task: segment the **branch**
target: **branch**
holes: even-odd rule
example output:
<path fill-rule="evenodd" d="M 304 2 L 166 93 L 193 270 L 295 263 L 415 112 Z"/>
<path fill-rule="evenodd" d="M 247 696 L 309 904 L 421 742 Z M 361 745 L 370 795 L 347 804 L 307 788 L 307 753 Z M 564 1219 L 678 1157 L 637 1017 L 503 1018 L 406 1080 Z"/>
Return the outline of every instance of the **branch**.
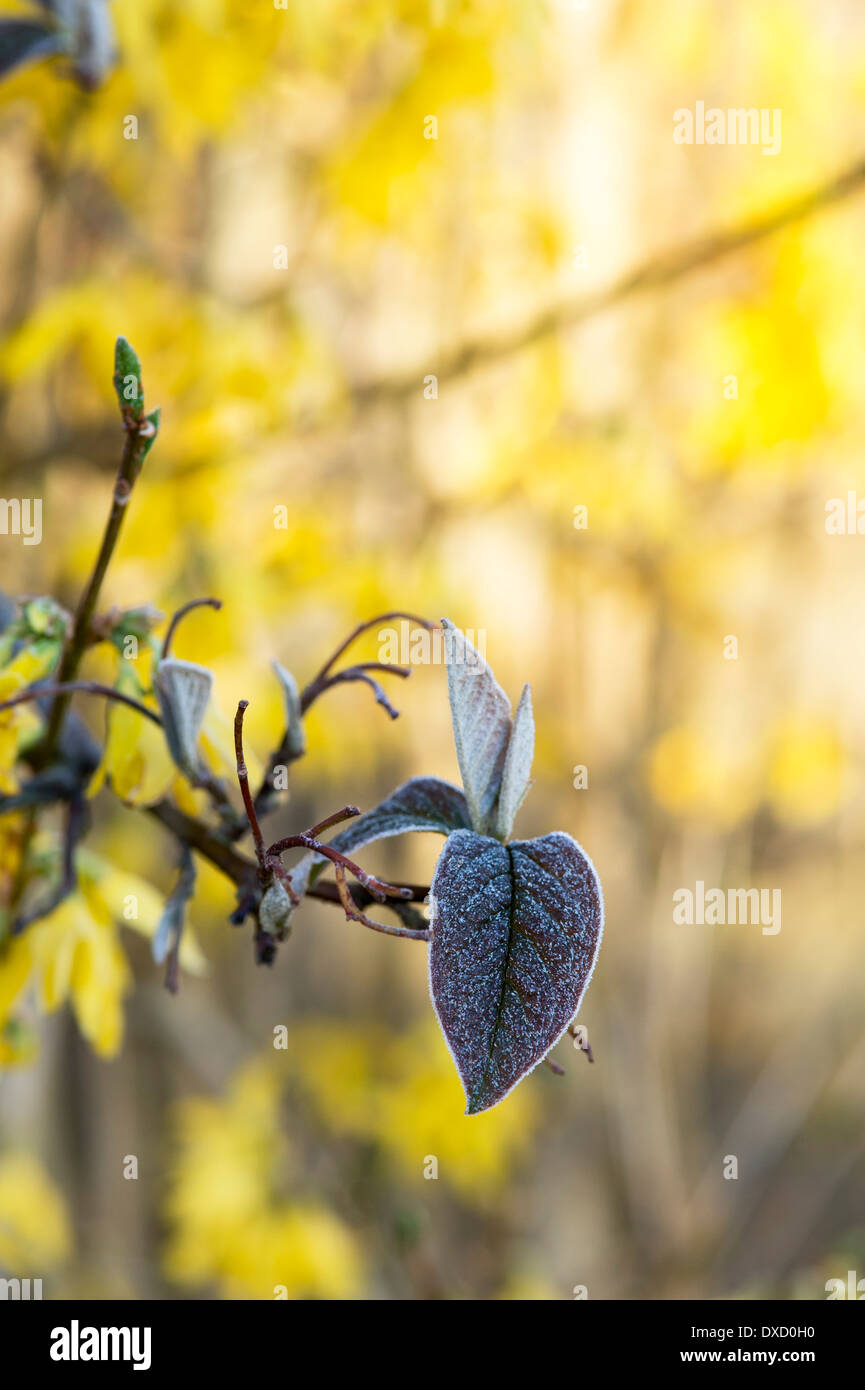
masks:
<path fill-rule="evenodd" d="M 73 682 L 88 644 L 92 622 L 105 576 L 117 543 L 135 483 L 145 456 L 156 434 L 156 424 L 142 415 L 135 417 L 130 409 L 124 413 L 125 443 L 115 483 L 112 503 L 98 554 L 89 580 L 81 596 L 57 673 L 57 685 L 62 686 Z M 55 697 L 45 734 L 38 747 L 37 760 L 40 765 L 46 765 L 51 760 L 69 704 L 70 692 L 61 692 Z"/>
<path fill-rule="evenodd" d="M 163 660 L 169 655 L 170 647 L 178 625 L 189 612 L 201 607 L 206 606 L 218 611 L 222 608 L 222 601 L 211 596 L 190 600 L 177 610 L 172 617 L 163 642 L 162 651 Z"/>
<path fill-rule="evenodd" d="M 388 899 L 384 906 L 395 913 L 409 930 L 396 932 L 387 929 L 387 934 L 396 934 L 418 940 L 430 940 L 430 931 L 425 919 L 410 902 L 402 899 Z M 307 889 L 305 896 L 334 905 L 345 905 L 337 883 L 318 882 Z M 352 885 L 349 891 L 353 906 L 363 908 L 376 900 L 368 890 L 358 885 Z M 425 901 L 430 888 L 414 885 L 399 885 L 404 889 L 409 888 L 414 902 Z M 375 929 L 382 930 L 383 924 L 375 924 Z"/>
<path fill-rule="evenodd" d="M 865 183 L 865 158 L 860 158 L 840 173 L 814 189 L 754 219 L 727 230 L 716 231 L 655 256 L 628 272 L 605 289 L 547 308 L 512 330 L 476 337 L 441 357 L 435 371 L 439 383 L 461 377 L 476 367 L 506 358 L 561 330 L 573 328 L 637 294 L 665 287 L 731 254 L 758 243 L 816 213 L 848 199 L 860 191 Z M 427 363 L 399 374 L 358 383 L 352 391 L 358 413 L 382 402 L 397 402 L 416 395 L 419 383 L 433 368 Z"/>
<path fill-rule="evenodd" d="M 379 681 L 370 676 L 362 666 L 355 666 L 327 676 L 320 685 L 313 698 L 338 684 L 359 682 L 367 684 L 372 690 L 377 703 L 383 706 L 391 719 L 399 718 L 399 711 L 392 705 Z M 412 674 L 409 669 L 398 666 L 390 666 L 384 663 L 367 663 L 367 666 L 389 672 L 402 678 L 407 678 Z"/>
<path fill-rule="evenodd" d="M 111 687 L 98 682 L 86 680 L 65 682 L 48 682 L 29 687 L 0 702 L 0 711 L 47 696 L 55 696 L 54 710 L 61 698 L 68 703 L 68 699 L 75 692 L 97 694 L 130 707 L 162 728 L 162 721 L 159 715 L 134 698 Z M 40 748 L 40 765 L 43 755 L 43 744 Z M 34 759 L 30 756 L 27 760 L 36 766 Z"/>
<path fill-rule="evenodd" d="M 248 780 L 248 774 L 243 751 L 243 720 L 249 702 L 241 699 L 237 708 L 234 725 L 234 734 L 238 780 L 245 809 L 252 834 L 259 865 L 263 868 L 265 859 L 265 846 Z"/>
<path fill-rule="evenodd" d="M 383 622 L 400 619 L 416 623 L 429 631 L 436 626 L 434 622 L 400 611 L 377 616 L 358 625 L 333 653 L 300 694 L 300 713 L 304 716 L 316 699 L 326 690 L 337 684 L 359 681 L 368 684 L 372 689 L 377 702 L 383 706 L 392 719 L 398 718 L 398 712 L 390 702 L 380 684 L 366 673 L 375 670 L 405 678 L 411 674 L 410 669 L 403 666 L 375 661 L 357 663 L 342 672 L 332 673 L 333 666 L 353 642 L 365 632 Z M 270 813 L 276 798 L 272 780 L 277 768 L 286 766 L 302 755 L 288 747 L 288 730 L 286 736 L 269 758 L 267 767 L 253 802 L 255 811 L 260 820 Z M 243 827 L 239 827 L 237 834 L 243 833 Z"/>
<path fill-rule="evenodd" d="M 203 822 L 188 815 L 166 798 L 145 809 L 180 841 L 194 849 L 218 869 L 240 889 L 255 886 L 257 882 L 257 865 L 237 850 L 219 834 Z"/>
<path fill-rule="evenodd" d="M 430 632 L 438 624 L 418 616 L 400 611 L 392 611 L 372 618 L 356 626 L 344 641 L 340 644 L 313 679 L 305 688 L 301 695 L 301 709 L 304 714 L 313 701 L 326 685 L 328 676 L 336 662 L 345 652 L 362 634 L 381 623 L 399 619 L 415 623 Z M 405 668 L 395 668 L 402 674 Z"/>

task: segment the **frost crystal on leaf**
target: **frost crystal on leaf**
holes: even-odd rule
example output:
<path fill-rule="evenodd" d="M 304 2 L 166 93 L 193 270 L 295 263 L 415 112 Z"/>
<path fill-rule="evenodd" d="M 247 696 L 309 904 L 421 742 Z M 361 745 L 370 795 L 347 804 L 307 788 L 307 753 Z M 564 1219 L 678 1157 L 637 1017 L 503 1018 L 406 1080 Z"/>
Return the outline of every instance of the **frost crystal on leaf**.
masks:
<path fill-rule="evenodd" d="M 284 742 L 287 752 L 294 757 L 298 758 L 304 755 L 306 744 L 299 688 L 295 676 L 275 660 L 272 664 L 283 691 L 286 714 L 286 734 Z"/>
<path fill-rule="evenodd" d="M 201 774 L 202 764 L 198 747 L 198 741 L 210 697 L 213 680 L 212 673 L 206 668 L 195 663 L 169 657 L 161 660 L 157 669 L 155 688 L 163 720 L 165 737 L 174 762 L 193 781 Z"/>
<path fill-rule="evenodd" d="M 602 933 L 603 905 L 599 881 L 591 862 L 571 837 L 561 832 L 508 845 L 469 831 L 457 831 L 448 838 L 436 868 L 430 892 L 431 915 L 430 984 L 434 1006 L 466 1092 L 467 1114 L 478 1114 L 501 1101 L 522 1077 L 543 1059 L 574 1017 L 592 973 Z"/>
<path fill-rule="evenodd" d="M 377 840 L 406 833 L 427 831 L 447 835 L 454 830 L 471 826 L 466 799 L 462 792 L 451 784 L 433 777 L 417 777 L 402 785 L 377 807 L 355 820 L 331 841 L 334 848 L 346 853 Z"/>
<path fill-rule="evenodd" d="M 357 818 L 329 842 L 331 847 L 345 854 L 378 840 L 412 832 L 429 832 L 447 835 L 454 830 L 471 826 L 467 803 L 462 791 L 451 784 L 433 777 L 417 777 L 402 785 L 374 809 Z M 304 856 L 291 871 L 292 887 L 301 897 L 328 862 L 324 857 L 313 852 Z"/>
<path fill-rule="evenodd" d="M 527 683 L 523 689 L 511 730 L 494 818 L 493 831 L 497 838 L 504 841 L 510 837 L 515 817 L 529 787 L 534 750 L 534 723 L 530 687 Z"/>
<path fill-rule="evenodd" d="M 454 624 L 443 618 L 442 623 L 446 635 L 445 650 L 452 721 L 457 755 L 473 826 L 480 834 L 489 833 L 503 772 L 511 731 L 510 702 L 487 664 Z"/>

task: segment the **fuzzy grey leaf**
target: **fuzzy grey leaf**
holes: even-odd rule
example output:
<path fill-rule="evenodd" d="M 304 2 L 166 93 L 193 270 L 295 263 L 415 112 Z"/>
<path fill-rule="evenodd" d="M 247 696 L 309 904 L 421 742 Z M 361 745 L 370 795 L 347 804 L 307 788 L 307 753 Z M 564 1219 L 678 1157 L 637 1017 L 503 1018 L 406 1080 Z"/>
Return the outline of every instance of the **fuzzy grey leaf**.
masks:
<path fill-rule="evenodd" d="M 295 677 L 278 662 L 274 661 L 273 667 L 283 691 L 286 714 L 286 731 L 283 743 L 286 753 L 296 758 L 302 756 L 305 751 L 305 733 L 303 723 L 299 688 Z"/>
<path fill-rule="evenodd" d="M 56 33 L 51 31 L 41 24 L 25 20 L 0 20 L 0 76 L 19 66 L 62 52 L 65 46 L 63 39 Z"/>
<path fill-rule="evenodd" d="M 591 862 L 571 837 L 561 832 L 508 845 L 469 831 L 457 831 L 448 838 L 435 870 L 430 893 L 432 935 L 429 962 L 432 1001 L 465 1090 L 468 1114 L 477 1114 L 497 1104 L 551 1049 L 574 1018 L 591 976 L 602 935 L 603 903 L 599 880 Z"/>
<path fill-rule="evenodd" d="M 306 853 L 288 872 L 292 888 L 296 895 L 302 899 L 314 878 L 318 876 L 326 861 L 323 857 L 314 853 Z"/>
<path fill-rule="evenodd" d="M 154 961 L 158 964 L 164 963 L 170 950 L 180 938 L 185 918 L 185 903 L 170 895 L 166 902 L 152 941 L 152 954 Z"/>
<path fill-rule="evenodd" d="M 474 829 L 480 834 L 490 833 L 511 731 L 510 702 L 487 664 L 452 622 L 443 618 L 442 624 L 445 630 L 445 653 L 454 738 L 462 779 Z"/>
<path fill-rule="evenodd" d="M 212 674 L 206 667 L 176 658 L 169 657 L 160 661 L 156 674 L 155 689 L 163 720 L 165 737 L 173 759 L 182 772 L 194 782 L 201 776 L 203 769 L 198 746 L 198 741 L 209 701 L 213 678 Z"/>
<path fill-rule="evenodd" d="M 493 833 L 500 840 L 507 840 L 511 833 L 515 817 L 529 787 L 534 750 L 534 722 L 530 686 L 525 684 L 514 716 L 494 818 Z"/>
<path fill-rule="evenodd" d="M 74 15 L 69 23 L 74 37 L 74 54 L 76 75 L 81 86 L 88 90 L 94 90 L 101 85 L 114 65 L 116 58 L 116 48 L 113 23 L 107 0 L 75 0 Z"/>
<path fill-rule="evenodd" d="M 178 952 L 185 921 L 187 904 L 194 895 L 196 880 L 196 870 L 194 861 L 188 848 L 184 848 L 177 882 L 166 900 L 165 906 L 152 941 L 152 953 L 154 961 L 158 964 L 163 964 L 171 953 Z"/>
<path fill-rule="evenodd" d="M 289 933 L 293 909 L 293 905 L 285 888 L 279 880 L 275 879 L 262 897 L 259 909 L 259 922 L 262 930 L 271 935 L 283 939 Z"/>

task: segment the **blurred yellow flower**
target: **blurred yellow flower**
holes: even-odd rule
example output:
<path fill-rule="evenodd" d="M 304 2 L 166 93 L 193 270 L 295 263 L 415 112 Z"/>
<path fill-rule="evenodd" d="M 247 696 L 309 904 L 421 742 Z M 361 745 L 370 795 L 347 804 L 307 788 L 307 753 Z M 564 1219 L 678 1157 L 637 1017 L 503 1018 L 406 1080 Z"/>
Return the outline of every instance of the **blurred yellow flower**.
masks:
<path fill-rule="evenodd" d="M 40 728 L 40 716 L 33 705 L 24 704 L 0 712 L 0 793 L 13 793 L 17 788 L 14 770 L 21 748 Z M 58 642 L 45 638 L 26 644 L 0 671 L 0 701 L 7 699 L 50 673 L 58 657 L 59 647 Z"/>
<path fill-rule="evenodd" d="M 88 789 L 88 795 L 93 796 L 108 782 L 117 796 L 128 804 L 150 805 L 165 794 L 174 780 L 176 771 L 161 730 L 137 711 L 116 702 L 107 711 L 108 730 L 103 756 Z M 118 690 L 139 700 L 143 699 L 142 690 L 149 689 L 153 655 L 145 647 L 134 664 L 120 658 L 115 684 Z"/>
<path fill-rule="evenodd" d="M 314 1022 L 291 1030 L 290 1054 L 292 1068 L 307 1086 L 312 1104 L 336 1131 L 376 1140 L 410 1182 L 423 1184 L 429 1159 L 436 1159 L 438 1178 L 474 1202 L 480 1202 L 498 1191 L 530 1144 L 537 1112 L 532 1092 L 524 1087 L 509 1096 L 506 1103 L 480 1116 L 465 1117 L 465 1098 L 451 1058 L 437 1030 L 426 1023 L 407 1035 L 396 1037 L 376 1029 L 363 1029 Z"/>
<path fill-rule="evenodd" d="M 759 790 L 759 762 L 752 749 L 720 741 L 717 732 L 706 733 L 693 725 L 679 725 L 669 730 L 657 740 L 649 754 L 647 772 L 650 789 L 656 801 L 673 815 L 718 827 L 731 827 L 752 811 L 757 803 Z"/>
<path fill-rule="evenodd" d="M 178 1147 L 166 1209 L 171 1231 L 165 1254 L 166 1272 L 178 1283 L 193 1285 L 216 1281 L 227 1297 L 346 1297 L 358 1289 L 360 1264 L 353 1237 L 340 1219 L 317 1203 L 287 1201 L 277 1194 L 276 1185 L 287 1158 L 287 1145 L 279 1126 L 281 1078 L 270 1060 L 251 1062 L 237 1075 L 224 1101 L 190 1099 L 177 1106 Z"/>
<path fill-rule="evenodd" d="M 72 1004 L 81 1032 L 99 1054 L 106 1057 L 115 1055 L 121 1044 L 123 1028 L 122 999 L 131 987 L 131 974 L 118 940 L 114 923 L 97 894 L 78 892 L 60 905 L 49 917 L 30 926 L 24 938 L 31 957 L 40 1008 L 48 1012 L 54 1011 L 68 999 Z"/>
<path fill-rule="evenodd" d="M 376 1137 L 409 1179 L 422 1182 L 428 1158 L 437 1160 L 437 1177 L 477 1205 L 486 1204 L 510 1177 L 514 1164 L 528 1151 L 538 1111 L 530 1088 L 523 1086 L 493 1110 L 467 1118 L 463 1091 L 445 1043 L 425 1027 L 415 1036 L 418 1046 L 409 1048 L 399 1079 L 384 1088 L 377 1111 Z"/>
<path fill-rule="evenodd" d="M 71 1232 L 64 1200 L 48 1174 L 36 1158 L 26 1153 L 11 1152 L 0 1156 L 0 1269 L 7 1270 L 15 1277 L 41 1277 L 44 1271 L 54 1268 L 70 1254 Z"/>
<path fill-rule="evenodd" d="M 11 1011 L 29 985 L 35 987 L 37 1002 L 42 1011 L 52 1012 L 68 1000 L 72 1004 L 81 1032 L 101 1056 L 115 1056 L 122 1042 L 123 1026 L 122 1002 L 132 985 L 131 973 L 119 939 L 119 926 L 124 925 L 152 939 L 162 913 L 163 899 L 154 887 L 134 875 L 115 868 L 90 852 L 78 852 L 78 889 L 48 916 L 31 924 L 25 932 L 0 944 L 0 1028 L 8 1022 Z M 179 954 L 182 969 L 201 975 L 207 966 L 191 929 L 185 929 Z"/>
<path fill-rule="evenodd" d="M 773 809 L 780 820 L 796 825 L 816 824 L 834 814 L 842 801 L 846 768 L 846 756 L 837 730 L 828 720 L 803 716 L 787 718 L 775 729 L 771 738 L 768 775 L 768 796 Z"/>

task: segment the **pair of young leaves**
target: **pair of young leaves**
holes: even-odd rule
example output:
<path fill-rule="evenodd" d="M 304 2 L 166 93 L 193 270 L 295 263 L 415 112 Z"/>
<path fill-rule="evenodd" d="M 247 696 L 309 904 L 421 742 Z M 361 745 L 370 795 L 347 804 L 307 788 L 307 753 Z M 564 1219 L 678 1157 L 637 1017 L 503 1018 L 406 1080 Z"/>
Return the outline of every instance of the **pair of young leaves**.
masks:
<path fill-rule="evenodd" d="M 447 836 L 430 888 L 431 940 L 428 971 L 433 1005 L 464 1087 L 468 1114 L 477 1114 L 499 1103 L 546 1055 L 574 1018 L 592 973 L 603 929 L 603 900 L 599 881 L 592 863 L 572 837 L 559 831 L 530 841 L 508 841 L 518 809 L 529 786 L 535 736 L 530 691 L 526 685 L 512 720 L 509 700 L 484 661 L 454 625 L 444 619 L 446 660 L 453 729 L 464 790 L 435 778 L 414 778 L 329 842 L 345 855 L 378 839 L 425 830 Z M 309 854 L 291 872 L 295 890 L 302 894 L 327 861 Z"/>

